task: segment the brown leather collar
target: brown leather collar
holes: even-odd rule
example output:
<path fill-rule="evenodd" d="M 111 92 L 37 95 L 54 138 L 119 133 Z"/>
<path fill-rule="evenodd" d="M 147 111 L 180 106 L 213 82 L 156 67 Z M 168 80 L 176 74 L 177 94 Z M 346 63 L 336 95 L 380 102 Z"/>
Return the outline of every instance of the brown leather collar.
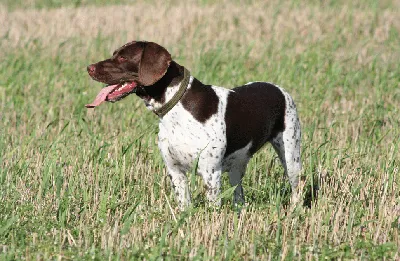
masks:
<path fill-rule="evenodd" d="M 184 75 L 183 79 L 180 84 L 179 90 L 175 93 L 173 97 L 159 109 L 158 110 L 154 110 L 154 113 L 158 115 L 161 118 L 167 114 L 180 100 L 186 91 L 189 84 L 190 77 L 190 73 L 185 67 L 184 69 Z"/>

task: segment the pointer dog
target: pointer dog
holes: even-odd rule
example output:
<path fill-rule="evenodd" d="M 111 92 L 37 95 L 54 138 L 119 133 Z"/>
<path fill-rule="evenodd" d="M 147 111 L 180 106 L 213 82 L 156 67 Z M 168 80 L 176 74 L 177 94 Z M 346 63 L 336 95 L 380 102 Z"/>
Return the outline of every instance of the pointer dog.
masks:
<path fill-rule="evenodd" d="M 88 73 L 94 80 L 108 84 L 100 92 L 92 103 L 85 106 L 92 109 L 105 101 L 115 102 L 133 93 L 143 99 L 147 107 L 159 116 L 159 146 L 181 210 L 190 204 L 186 173 L 198 158 L 198 173 L 204 179 L 207 199 L 214 205 L 219 205 L 220 181 L 222 172 L 228 171 L 231 185 L 236 187 L 234 194 L 234 203 L 244 204 L 244 196 L 241 182 L 249 160 L 266 142 L 270 142 L 278 154 L 292 188 L 295 199 L 301 167 L 300 150 L 301 132 L 295 104 L 290 95 L 283 89 L 273 84 L 265 82 L 250 82 L 243 86 L 230 89 L 204 84 L 192 76 L 187 69 L 172 60 L 169 52 L 161 46 L 152 42 L 133 41 L 116 50 L 110 58 L 88 66 Z"/>

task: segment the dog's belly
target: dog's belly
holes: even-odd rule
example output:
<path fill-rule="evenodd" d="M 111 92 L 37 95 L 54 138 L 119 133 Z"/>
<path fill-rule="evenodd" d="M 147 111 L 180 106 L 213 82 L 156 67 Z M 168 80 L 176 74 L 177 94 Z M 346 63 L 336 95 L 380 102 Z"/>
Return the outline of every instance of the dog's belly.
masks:
<path fill-rule="evenodd" d="M 235 151 L 229 155 L 224 157 L 223 161 L 222 162 L 222 171 L 225 172 L 229 172 L 233 169 L 237 168 L 248 162 L 251 156 L 250 149 L 252 146 L 252 141 L 250 141 L 246 146 Z"/>

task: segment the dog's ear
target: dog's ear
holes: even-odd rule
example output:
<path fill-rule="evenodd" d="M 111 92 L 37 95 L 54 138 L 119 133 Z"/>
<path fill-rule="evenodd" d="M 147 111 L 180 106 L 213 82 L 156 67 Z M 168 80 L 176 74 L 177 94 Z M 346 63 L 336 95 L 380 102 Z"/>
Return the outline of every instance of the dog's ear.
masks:
<path fill-rule="evenodd" d="M 150 42 L 146 42 L 143 49 L 142 54 L 139 71 L 139 82 L 145 86 L 149 86 L 153 84 L 162 78 L 166 73 L 171 61 L 171 56 L 169 52 L 164 48 L 156 43 Z"/>

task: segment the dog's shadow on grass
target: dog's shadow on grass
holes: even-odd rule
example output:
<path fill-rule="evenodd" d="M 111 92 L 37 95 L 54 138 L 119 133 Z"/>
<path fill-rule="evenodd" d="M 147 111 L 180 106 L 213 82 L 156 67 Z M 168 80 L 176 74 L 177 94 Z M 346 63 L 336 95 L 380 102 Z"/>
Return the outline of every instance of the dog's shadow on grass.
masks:
<path fill-rule="evenodd" d="M 319 192 L 319 186 L 318 181 L 317 179 L 313 179 L 313 182 L 309 182 L 311 183 L 305 185 L 302 192 L 303 196 L 302 198 L 303 200 L 303 206 L 306 207 L 311 208 L 312 205 L 317 201 Z"/>
<path fill-rule="evenodd" d="M 308 182 L 305 182 L 305 178 L 301 180 L 301 183 L 305 184 L 302 189 L 301 194 L 300 204 L 301 202 L 303 207 L 310 208 L 317 202 L 319 193 L 320 185 L 317 175 L 314 175 L 312 180 Z M 284 195 L 284 199 L 289 199 L 283 203 L 287 206 L 291 205 L 290 204 L 290 200 L 289 200 L 292 194 L 291 188 L 290 190 L 286 191 L 288 195 Z"/>
<path fill-rule="evenodd" d="M 305 183 L 301 192 L 301 198 L 299 203 L 302 204 L 303 207 L 310 208 L 317 202 L 320 188 L 320 183 L 316 173 L 311 181 L 305 182 L 305 178 L 300 182 Z M 277 189 L 281 192 L 281 204 L 286 208 L 290 208 L 291 204 L 292 189 L 287 184 L 281 183 Z M 258 204 L 262 202 L 269 202 L 272 200 L 266 194 L 262 193 L 249 193 L 247 199 L 246 197 L 246 202 L 253 204 Z"/>

